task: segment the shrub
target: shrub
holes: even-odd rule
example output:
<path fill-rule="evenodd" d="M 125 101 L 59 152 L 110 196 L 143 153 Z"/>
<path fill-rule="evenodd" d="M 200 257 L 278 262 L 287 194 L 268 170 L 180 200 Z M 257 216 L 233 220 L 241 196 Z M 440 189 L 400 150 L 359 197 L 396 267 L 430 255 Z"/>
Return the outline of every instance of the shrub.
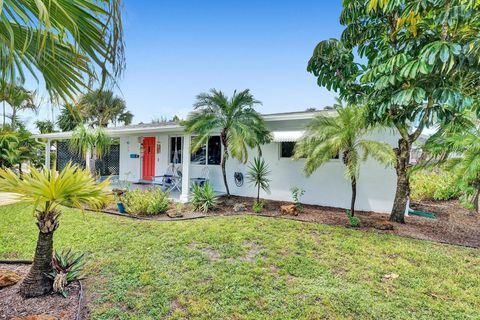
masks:
<path fill-rule="evenodd" d="M 254 201 L 252 206 L 252 210 L 256 213 L 260 213 L 262 211 L 264 207 L 264 203 L 260 201 Z"/>
<path fill-rule="evenodd" d="M 51 273 L 47 276 L 54 280 L 53 285 L 53 291 L 61 294 L 65 297 L 67 297 L 68 293 L 66 289 L 69 283 L 81 279 L 81 272 L 83 268 L 84 264 L 84 254 L 73 253 L 70 249 L 66 250 L 62 250 L 60 253 L 56 251 L 52 259 L 52 265 L 53 269 Z"/>
<path fill-rule="evenodd" d="M 416 201 L 423 200 L 447 200 L 457 198 L 461 195 L 461 191 L 457 184 L 453 175 L 445 171 L 419 171 L 413 172 L 410 177 L 411 189 L 411 199 Z"/>
<path fill-rule="evenodd" d="M 305 191 L 304 189 L 297 187 L 292 187 L 290 190 L 292 194 L 293 201 L 295 205 L 295 206 L 299 212 L 303 212 L 303 207 L 300 201 L 300 198 L 304 195 Z"/>
<path fill-rule="evenodd" d="M 358 227 L 360 224 L 360 219 L 357 217 L 352 215 L 351 211 L 350 210 L 346 210 L 347 217 L 349 222 L 349 225 L 353 227 Z"/>
<path fill-rule="evenodd" d="M 129 191 L 122 195 L 121 199 L 125 206 L 127 213 L 132 214 L 143 214 L 154 215 L 163 213 L 167 211 L 170 205 L 170 200 L 168 197 L 168 193 L 166 193 L 157 188 L 153 188 L 145 190 L 137 190 Z"/>
<path fill-rule="evenodd" d="M 198 184 L 194 184 L 192 190 L 191 204 L 195 210 L 204 211 L 202 212 L 207 212 L 212 209 L 217 205 L 218 198 L 215 192 L 207 181 L 202 187 Z"/>

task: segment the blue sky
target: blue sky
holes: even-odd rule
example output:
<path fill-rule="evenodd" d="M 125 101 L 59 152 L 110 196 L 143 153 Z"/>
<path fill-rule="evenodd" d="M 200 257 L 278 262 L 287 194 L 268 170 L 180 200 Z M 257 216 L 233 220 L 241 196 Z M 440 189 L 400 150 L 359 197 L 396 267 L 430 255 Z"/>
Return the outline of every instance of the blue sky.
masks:
<path fill-rule="evenodd" d="M 257 109 L 263 113 L 270 113 L 303 110 L 309 107 L 321 108 L 332 103 L 335 94 L 317 86 L 315 77 L 306 72 L 306 64 L 316 44 L 321 40 L 339 36 L 342 29 L 338 21 L 341 8 L 341 1 L 312 1 L 308 0 L 268 1 L 245 0 L 241 1 L 209 0 L 170 1 L 124 0 L 124 27 L 127 69 L 119 83 L 121 92 L 129 108 L 135 115 L 134 122 L 148 122 L 155 118 L 177 114 L 184 117 L 191 110 L 196 94 L 216 88 L 231 94 L 233 90 L 249 88 L 257 99 L 264 103 Z M 51 116 L 50 108 L 44 107 L 38 117 L 46 118 Z"/>

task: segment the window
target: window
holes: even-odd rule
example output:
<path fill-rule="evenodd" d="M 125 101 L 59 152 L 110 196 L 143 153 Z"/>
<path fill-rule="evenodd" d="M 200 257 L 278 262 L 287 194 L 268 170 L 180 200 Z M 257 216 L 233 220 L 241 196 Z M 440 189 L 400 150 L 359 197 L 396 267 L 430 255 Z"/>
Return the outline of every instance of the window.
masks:
<path fill-rule="evenodd" d="M 181 137 L 171 137 L 170 140 L 170 163 L 182 163 L 182 152 L 183 138 Z"/>
<path fill-rule="evenodd" d="M 208 143 L 208 164 L 213 165 L 219 165 L 221 161 L 221 147 L 220 136 L 213 136 L 209 138 Z"/>
<path fill-rule="evenodd" d="M 206 149 L 207 149 L 205 145 L 204 144 L 201 148 L 194 153 L 191 154 L 191 162 L 192 164 L 201 165 L 205 165 L 206 157 Z"/>
<path fill-rule="evenodd" d="M 280 157 L 283 158 L 289 158 L 293 156 L 294 152 L 295 142 L 281 142 L 280 151 Z"/>
<path fill-rule="evenodd" d="M 294 154 L 295 142 L 281 142 L 280 145 L 280 157 L 283 158 L 291 158 Z M 338 153 L 331 159 L 339 159 L 339 155 Z"/>
<path fill-rule="evenodd" d="M 204 164 L 213 165 L 219 165 L 221 162 L 221 147 L 220 136 L 212 136 L 208 138 L 208 143 L 194 153 L 191 154 L 191 163 L 198 165 L 206 165 Z"/>

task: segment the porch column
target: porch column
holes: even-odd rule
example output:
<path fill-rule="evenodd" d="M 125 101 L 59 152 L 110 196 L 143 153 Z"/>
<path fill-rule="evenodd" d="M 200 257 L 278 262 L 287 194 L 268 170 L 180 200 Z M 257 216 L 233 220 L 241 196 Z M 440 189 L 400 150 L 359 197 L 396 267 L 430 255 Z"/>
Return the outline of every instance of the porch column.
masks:
<path fill-rule="evenodd" d="M 182 192 L 180 197 L 180 201 L 184 203 L 188 202 L 189 198 L 190 176 L 189 172 L 191 156 L 191 135 L 184 135 L 183 141 L 182 160 Z"/>
<path fill-rule="evenodd" d="M 51 141 L 52 140 L 48 139 L 45 145 L 45 168 L 48 169 L 52 169 L 50 168 L 51 164 L 50 165 L 51 157 Z"/>

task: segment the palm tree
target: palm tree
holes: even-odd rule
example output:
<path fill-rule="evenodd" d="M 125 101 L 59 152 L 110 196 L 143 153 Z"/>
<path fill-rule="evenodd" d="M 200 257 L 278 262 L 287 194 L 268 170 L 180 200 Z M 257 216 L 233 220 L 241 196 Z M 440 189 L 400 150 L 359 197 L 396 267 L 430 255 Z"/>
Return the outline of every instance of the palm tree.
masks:
<path fill-rule="evenodd" d="M 61 131 L 65 132 L 66 131 L 72 131 L 80 125 L 84 124 L 85 122 L 84 110 L 78 105 L 69 104 L 65 104 L 61 109 L 59 115 L 57 119 L 57 124 Z"/>
<path fill-rule="evenodd" d="M 10 131 L 6 130 L 2 128 L 0 131 L 0 168 L 11 167 L 15 161 L 16 154 L 16 150 L 18 146 L 19 142 L 19 138 L 17 133 Z"/>
<path fill-rule="evenodd" d="M 37 120 L 35 123 L 36 128 L 38 129 L 41 134 L 55 132 L 55 124 L 50 120 Z"/>
<path fill-rule="evenodd" d="M 0 191 L 20 194 L 23 201 L 33 205 L 39 231 L 34 260 L 29 272 L 20 287 L 20 294 L 25 297 L 36 297 L 47 293 L 52 290 L 52 280 L 47 276 L 52 270 L 51 262 L 53 247 L 53 235 L 59 224 L 58 220 L 61 213 L 61 205 L 79 207 L 86 205 L 95 208 L 100 208 L 108 198 L 108 192 L 107 188 L 110 183 L 108 179 L 98 184 L 96 182 L 87 170 L 81 170 L 69 164 L 58 174 L 48 169 L 38 170 L 34 167 L 30 168 L 29 173 L 23 175 L 22 179 L 9 169 L 0 169 Z"/>
<path fill-rule="evenodd" d="M 13 85 L 19 79 L 23 83 L 28 73 L 35 78 L 43 78 L 47 89 L 51 96 L 60 98 L 64 100 L 72 99 L 86 87 L 87 83 L 86 79 L 100 79 L 103 84 L 109 76 L 117 77 L 124 68 L 124 51 L 121 16 L 120 12 L 121 0 L 95 0 L 73 1 L 66 0 L 50 1 L 36 1 L 19 0 L 2 2 L 0 14 L 0 79 L 4 85 Z"/>
<path fill-rule="evenodd" d="M 256 197 L 257 204 L 260 200 L 260 188 L 267 192 L 269 189 L 269 185 L 270 181 L 267 177 L 270 173 L 268 166 L 262 157 L 255 157 L 252 163 L 250 163 L 248 175 L 249 182 L 253 184 L 257 189 L 257 199 Z"/>
<path fill-rule="evenodd" d="M 11 126 L 14 131 L 16 127 L 17 113 L 18 111 L 22 111 L 29 110 L 36 111 L 37 107 L 34 102 L 35 92 L 27 90 L 20 86 L 16 86 L 12 90 L 7 102 L 10 106 L 12 110 L 11 119 Z"/>
<path fill-rule="evenodd" d="M 294 159 L 306 158 L 304 169 L 307 176 L 311 175 L 314 171 L 338 155 L 342 155 L 343 162 L 346 168 L 345 174 L 351 182 L 351 187 L 352 193 L 350 210 L 353 216 L 355 212 L 356 190 L 360 167 L 360 162 L 366 160 L 369 156 L 382 163 L 389 165 L 393 164 L 395 156 L 391 146 L 386 143 L 365 139 L 365 135 L 373 128 L 367 128 L 364 113 L 364 109 L 356 106 L 349 106 L 345 107 L 336 107 L 338 115 L 334 117 L 323 114 L 316 116 L 307 126 L 305 134 L 295 147 Z"/>
<path fill-rule="evenodd" d="M 248 147 L 252 148 L 258 147 L 260 151 L 260 145 L 270 142 L 272 138 L 270 132 L 267 128 L 263 119 L 259 113 L 253 107 L 261 103 L 253 97 L 248 89 L 240 92 L 234 91 L 233 97 L 229 98 L 221 91 L 213 89 L 208 93 L 202 93 L 197 96 L 197 100 L 194 106 L 194 112 L 192 112 L 184 123 L 186 132 L 196 135 L 192 142 L 192 152 L 198 151 L 207 141 L 210 136 L 220 131 L 220 137 L 223 148 L 223 156 L 221 161 L 221 165 L 227 196 L 230 196 L 226 172 L 226 162 L 230 155 L 244 163 L 248 160 Z"/>
<path fill-rule="evenodd" d="M 90 126 L 96 126 L 107 127 L 110 122 L 116 125 L 117 122 L 131 123 L 133 116 L 130 112 L 126 110 L 126 103 L 122 98 L 115 96 L 113 92 L 109 90 L 105 91 L 100 90 L 96 90 L 83 95 L 80 99 L 78 104 L 84 111 L 85 116 L 90 122 Z"/>
<path fill-rule="evenodd" d="M 112 142 L 110 137 L 106 133 L 102 126 L 95 129 L 90 129 L 83 125 L 81 125 L 75 129 L 69 142 L 70 149 L 83 157 L 86 161 L 86 168 L 94 175 L 96 174 L 95 161 L 107 153 Z"/>

